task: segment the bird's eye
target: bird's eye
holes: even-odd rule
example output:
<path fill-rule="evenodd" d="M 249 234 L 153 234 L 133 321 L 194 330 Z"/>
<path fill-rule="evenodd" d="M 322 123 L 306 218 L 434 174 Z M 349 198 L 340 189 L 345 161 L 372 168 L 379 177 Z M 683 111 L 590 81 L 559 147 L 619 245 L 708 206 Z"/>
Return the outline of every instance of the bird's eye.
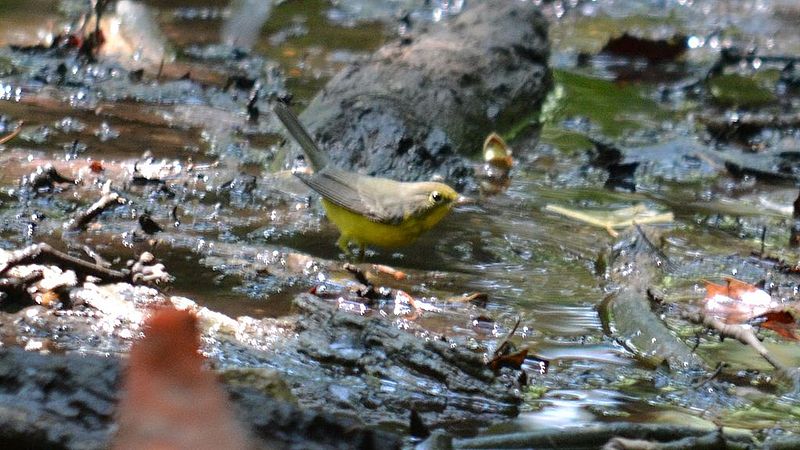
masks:
<path fill-rule="evenodd" d="M 433 203 L 439 203 L 443 200 L 443 196 L 438 191 L 434 191 L 430 193 L 430 198 Z"/>

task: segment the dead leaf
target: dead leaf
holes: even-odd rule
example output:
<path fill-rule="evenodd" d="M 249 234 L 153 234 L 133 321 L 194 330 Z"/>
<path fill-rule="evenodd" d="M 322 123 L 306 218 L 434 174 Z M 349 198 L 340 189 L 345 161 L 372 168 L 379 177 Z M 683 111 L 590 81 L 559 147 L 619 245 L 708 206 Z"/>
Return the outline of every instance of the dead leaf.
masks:
<path fill-rule="evenodd" d="M 797 331 L 798 325 L 795 316 L 790 312 L 786 310 L 774 311 L 768 312 L 761 316 L 760 317 L 766 320 L 760 325 L 775 332 L 782 337 L 789 340 L 798 341 L 800 340 L 800 336 L 798 336 Z"/>
<path fill-rule="evenodd" d="M 488 364 L 491 370 L 496 372 L 503 367 L 508 367 L 514 369 L 520 369 L 526 358 L 529 350 L 525 348 L 515 353 L 504 355 L 496 355 Z"/>
<path fill-rule="evenodd" d="M 725 285 L 720 285 L 706 281 L 706 293 L 704 308 L 706 314 L 719 319 L 728 324 L 742 323 L 762 315 L 778 307 L 778 303 L 774 301 L 768 293 L 750 284 L 727 276 Z"/>
<path fill-rule="evenodd" d="M 510 184 L 510 178 L 509 174 L 513 164 L 512 152 L 510 148 L 502 138 L 497 133 L 491 133 L 484 142 L 483 149 L 484 164 L 477 170 L 476 174 L 480 181 L 482 192 L 486 194 L 495 194 L 504 191 Z"/>
<path fill-rule="evenodd" d="M 484 161 L 502 169 L 509 170 L 513 165 L 512 151 L 505 141 L 497 133 L 492 133 L 484 140 L 483 151 Z"/>

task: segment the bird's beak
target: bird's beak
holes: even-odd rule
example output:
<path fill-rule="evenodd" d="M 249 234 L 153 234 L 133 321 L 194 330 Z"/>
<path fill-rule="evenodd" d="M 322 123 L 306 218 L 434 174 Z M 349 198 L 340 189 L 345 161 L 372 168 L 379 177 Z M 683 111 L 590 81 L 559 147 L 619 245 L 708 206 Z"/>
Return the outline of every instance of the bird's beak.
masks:
<path fill-rule="evenodd" d="M 459 206 L 464 205 L 473 205 L 477 203 L 478 202 L 474 199 L 470 197 L 462 196 L 461 195 L 455 200 L 455 205 Z"/>

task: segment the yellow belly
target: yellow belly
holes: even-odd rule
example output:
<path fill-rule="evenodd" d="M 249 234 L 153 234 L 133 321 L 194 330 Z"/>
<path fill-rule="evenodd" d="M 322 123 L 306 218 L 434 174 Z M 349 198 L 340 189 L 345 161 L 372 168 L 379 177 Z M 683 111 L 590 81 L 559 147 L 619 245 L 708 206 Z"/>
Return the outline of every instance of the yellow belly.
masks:
<path fill-rule="evenodd" d="M 386 248 L 400 247 L 408 245 L 418 238 L 418 236 L 441 220 L 448 210 L 437 211 L 425 218 L 410 218 L 399 224 L 387 224 L 374 222 L 363 216 L 334 204 L 323 198 L 322 202 L 328 218 L 338 227 L 344 240 L 361 245 L 371 245 Z"/>

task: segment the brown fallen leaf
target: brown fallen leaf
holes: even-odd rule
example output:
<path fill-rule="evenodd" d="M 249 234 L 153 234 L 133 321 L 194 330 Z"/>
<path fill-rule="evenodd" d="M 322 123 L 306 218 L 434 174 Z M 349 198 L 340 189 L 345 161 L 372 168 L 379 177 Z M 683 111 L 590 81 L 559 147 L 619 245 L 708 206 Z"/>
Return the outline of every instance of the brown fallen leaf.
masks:
<path fill-rule="evenodd" d="M 799 341 L 800 337 L 797 333 L 798 325 L 795 317 L 790 311 L 785 310 L 781 311 L 774 311 L 768 312 L 759 317 L 765 319 L 761 324 L 762 327 L 772 330 L 782 337 L 789 340 Z"/>
<path fill-rule="evenodd" d="M 517 352 L 510 354 L 500 355 L 496 355 L 488 364 L 492 371 L 496 372 L 503 367 L 508 367 L 514 369 L 520 369 L 526 358 L 529 350 L 525 348 Z"/>
<path fill-rule="evenodd" d="M 748 283 L 726 276 L 724 285 L 717 284 L 706 281 L 706 294 L 704 308 L 705 314 L 716 318 L 727 324 L 742 324 L 753 321 L 758 321 L 762 327 L 774 331 L 781 337 L 791 340 L 800 340 L 800 336 L 797 334 L 798 324 L 792 308 L 773 300 L 768 293 Z"/>
<path fill-rule="evenodd" d="M 492 133 L 484 140 L 483 150 L 484 164 L 475 172 L 480 180 L 481 191 L 486 194 L 492 195 L 504 191 L 510 184 L 510 171 L 513 166 L 513 161 L 512 152 L 510 148 L 502 138 L 497 133 Z"/>
<path fill-rule="evenodd" d="M 721 285 L 706 281 L 706 291 L 705 302 L 703 306 L 706 314 L 719 319 L 727 323 L 742 323 L 759 316 L 779 306 L 768 293 L 748 283 L 729 277 L 725 277 L 726 284 Z"/>

